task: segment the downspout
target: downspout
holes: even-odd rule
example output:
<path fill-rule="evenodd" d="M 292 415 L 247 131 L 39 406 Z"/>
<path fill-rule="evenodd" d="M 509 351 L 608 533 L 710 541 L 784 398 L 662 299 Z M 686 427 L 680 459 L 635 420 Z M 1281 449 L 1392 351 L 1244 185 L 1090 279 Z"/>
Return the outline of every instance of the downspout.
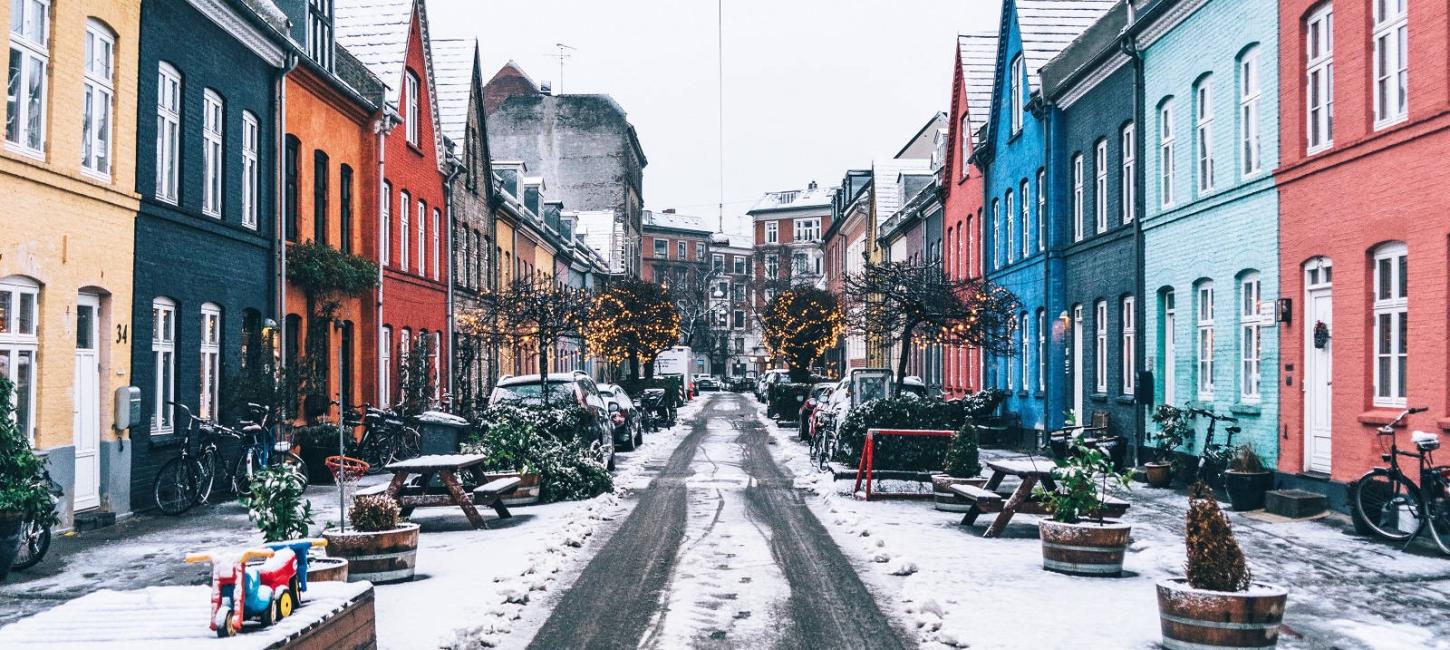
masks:
<path fill-rule="evenodd" d="M 445 202 L 447 217 L 447 225 L 445 229 L 446 248 L 449 262 L 446 266 L 448 270 L 447 279 L 447 336 L 444 345 L 446 351 L 449 371 L 447 375 L 447 392 L 450 398 L 455 394 L 454 374 L 452 370 L 454 359 L 453 354 L 455 331 L 455 285 L 454 278 L 457 256 L 453 237 L 456 224 L 454 209 L 454 198 L 455 182 L 464 168 L 450 162 L 450 168 L 444 180 Z"/>
<path fill-rule="evenodd" d="M 390 341 L 383 340 L 382 331 L 384 324 L 384 268 L 382 251 L 391 232 L 383 230 L 382 213 L 385 205 L 389 205 L 390 197 L 385 179 L 385 160 L 386 156 L 385 137 L 401 120 L 399 115 L 390 108 L 385 97 L 381 100 L 380 114 L 373 127 L 376 137 L 377 163 L 377 186 L 380 199 L 377 212 L 377 227 L 379 234 L 376 253 L 379 261 L 375 299 L 375 308 L 378 344 L 379 348 L 375 352 L 380 360 L 386 345 L 390 346 Z M 382 363 L 377 363 L 377 387 L 388 385 L 390 394 L 392 388 L 384 374 L 384 369 Z M 378 400 L 380 407 L 385 408 L 390 406 L 391 395 L 379 393 Z"/>
<path fill-rule="evenodd" d="M 1133 31 L 1137 21 L 1135 9 L 1130 0 L 1127 4 L 1128 19 L 1118 48 L 1132 60 L 1134 72 L 1133 95 L 1134 157 L 1139 163 L 1135 166 L 1133 182 L 1135 186 L 1133 227 L 1135 287 L 1137 295 L 1135 302 L 1135 320 L 1141 331 L 1145 332 L 1147 305 L 1144 234 L 1142 224 L 1145 213 L 1145 183 L 1139 180 L 1144 178 L 1146 129 L 1143 90 L 1144 80 L 1143 61 L 1135 41 Z M 1137 465 L 1139 449 L 1145 442 L 1146 417 L 1144 408 L 1153 405 L 1137 403 L 1135 394 L 1134 423 L 1134 444 L 1129 446 L 1129 458 L 1133 465 Z M 1134 353 L 1141 369 L 1146 370 L 1147 351 L 1146 336 L 1137 335 L 1134 342 Z M 1156 389 L 1156 380 L 1152 386 L 1141 386 L 1143 376 L 1152 377 L 1152 372 L 1140 372 L 1134 384 L 1139 394 Z"/>
<path fill-rule="evenodd" d="M 1054 132 L 1053 127 L 1055 111 L 1055 105 L 1048 101 L 1039 89 L 1039 103 L 1043 128 L 1043 168 L 1044 187 L 1038 188 L 1039 193 L 1054 187 L 1052 169 Z M 1038 219 L 1044 226 L 1041 231 L 1048 241 L 1039 243 L 1043 250 L 1042 268 L 1044 321 L 1053 318 L 1054 306 L 1051 301 L 1051 282 L 1052 278 L 1050 261 L 1053 256 L 1054 248 L 1051 243 L 1053 229 L 1048 225 L 1051 221 L 1042 221 L 1047 215 L 1038 214 Z M 1051 387 L 1055 382 L 1045 382 L 1049 390 L 1043 397 L 1043 419 L 1044 431 L 1052 430 L 1062 424 L 1051 421 L 1055 414 L 1062 412 L 1063 408 L 1053 409 Z M 1050 212 L 1054 201 L 1042 201 L 1042 205 Z M 1077 422 L 1082 423 L 1083 414 L 1074 414 Z M 1073 386 L 1069 376 L 1066 385 Z M 1064 359 L 1067 358 L 1065 345 Z M 1039 88 L 1041 88 L 1041 80 L 1039 76 Z M 1068 364 L 1064 364 L 1065 371 Z"/>
<path fill-rule="evenodd" d="M 276 110 L 273 159 L 280 162 L 274 168 L 274 252 L 276 264 L 274 297 L 277 301 L 272 312 L 282 341 L 286 341 L 286 301 L 287 297 L 286 280 L 287 251 L 285 213 L 286 198 L 285 167 L 287 122 L 286 117 L 286 76 L 296 67 L 298 60 L 296 53 L 289 50 L 285 53 L 283 66 L 278 70 L 274 92 L 274 103 Z M 278 367 L 285 367 L 286 355 L 282 355 Z M 273 354 L 277 350 L 273 341 Z"/>

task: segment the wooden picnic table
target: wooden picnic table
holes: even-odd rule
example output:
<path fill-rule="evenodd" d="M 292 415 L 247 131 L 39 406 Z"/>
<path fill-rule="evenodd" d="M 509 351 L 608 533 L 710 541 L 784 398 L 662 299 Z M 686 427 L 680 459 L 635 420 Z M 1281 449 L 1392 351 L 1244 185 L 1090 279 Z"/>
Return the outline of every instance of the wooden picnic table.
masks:
<path fill-rule="evenodd" d="M 480 467 L 487 457 L 481 454 L 435 454 L 391 463 L 384 468 L 394 474 L 385 491 L 380 491 L 394 498 L 405 512 L 417 507 L 456 505 L 462 510 L 474 528 L 487 528 L 484 520 L 475 507 L 475 497 L 465 490 L 459 478 L 459 473 L 467 473 L 474 484 L 482 483 L 483 474 Z M 498 499 L 518 485 L 518 479 L 500 479 L 489 484 L 480 486 L 474 493 L 485 501 L 480 505 L 491 505 L 502 519 L 512 516 Z M 429 487 L 435 475 L 444 488 L 441 492 Z M 422 479 L 414 486 L 406 485 L 408 476 L 419 475 Z"/>
<path fill-rule="evenodd" d="M 968 485 L 952 485 L 950 490 L 959 497 L 973 503 L 974 507 L 966 512 L 962 521 L 962 525 L 971 525 L 981 513 L 996 512 L 997 516 L 984 534 L 988 538 L 999 536 L 1016 513 L 1043 515 L 1049 514 L 1043 501 L 1033 496 L 1034 487 L 1039 483 L 1049 491 L 1058 489 L 1052 477 L 1056 464 L 1054 460 L 1039 456 L 1027 456 L 1015 458 L 986 461 L 985 465 L 992 473 L 984 487 L 978 488 Z M 1102 495 L 1104 513 L 1119 517 L 1128 507 L 1128 503 Z M 1015 490 L 1010 493 L 997 491 L 1006 476 L 1016 476 L 1021 480 Z"/>

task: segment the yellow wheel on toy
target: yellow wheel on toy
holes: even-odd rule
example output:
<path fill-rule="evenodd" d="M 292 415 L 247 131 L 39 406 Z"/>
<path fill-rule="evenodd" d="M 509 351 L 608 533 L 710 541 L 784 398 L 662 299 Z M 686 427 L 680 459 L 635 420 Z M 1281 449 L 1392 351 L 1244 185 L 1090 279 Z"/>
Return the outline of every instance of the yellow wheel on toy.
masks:
<path fill-rule="evenodd" d="M 290 590 L 284 590 L 279 596 L 276 601 L 276 620 L 281 620 L 289 616 L 293 613 L 295 603 L 294 602 Z"/>
<path fill-rule="evenodd" d="M 236 630 L 233 626 L 229 615 L 227 621 L 216 627 L 216 636 L 219 638 L 227 638 L 236 635 Z"/>

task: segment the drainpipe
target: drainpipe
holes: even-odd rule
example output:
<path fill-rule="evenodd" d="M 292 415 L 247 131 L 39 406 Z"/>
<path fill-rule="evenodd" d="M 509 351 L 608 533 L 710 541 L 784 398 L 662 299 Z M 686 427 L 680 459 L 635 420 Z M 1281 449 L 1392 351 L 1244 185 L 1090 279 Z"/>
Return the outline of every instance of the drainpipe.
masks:
<path fill-rule="evenodd" d="M 286 341 L 286 301 L 287 297 L 286 282 L 287 248 L 285 215 L 286 195 L 285 175 L 286 137 L 286 76 L 296 67 L 298 60 L 296 52 L 287 51 L 284 57 L 284 65 L 277 71 L 274 93 L 274 103 L 276 110 L 273 158 L 280 163 L 275 165 L 274 182 L 274 196 L 275 214 L 274 223 L 275 269 L 274 280 L 277 284 L 273 295 L 277 302 L 272 311 L 282 341 Z M 286 360 L 284 354 L 278 367 L 284 367 Z"/>
<path fill-rule="evenodd" d="M 1144 80 L 1143 60 L 1136 44 L 1133 32 L 1137 19 L 1135 9 L 1129 1 L 1127 24 L 1119 41 L 1119 49 L 1131 59 L 1134 72 L 1133 95 L 1134 125 L 1134 159 L 1139 162 L 1135 166 L 1134 218 L 1133 225 L 1135 287 L 1137 295 L 1135 302 L 1135 322 L 1139 325 L 1140 331 L 1146 333 L 1147 292 L 1146 287 L 1144 232 L 1142 224 L 1145 213 L 1145 183 L 1139 180 L 1144 178 L 1146 128 L 1143 90 Z M 1133 465 L 1137 465 L 1139 448 L 1145 441 L 1146 416 L 1144 408 L 1151 408 L 1152 404 L 1138 404 L 1135 395 L 1134 412 L 1134 443 L 1129 446 L 1129 458 Z M 1139 368 L 1144 368 L 1147 358 L 1146 336 L 1139 334 L 1135 339 L 1135 357 L 1139 363 Z M 1144 376 L 1142 372 L 1134 381 L 1140 393 L 1144 387 L 1138 385 L 1138 380 Z"/>
<path fill-rule="evenodd" d="M 1039 102 L 1038 107 L 1041 112 L 1040 118 L 1043 125 L 1043 156 L 1044 188 L 1039 188 L 1039 192 L 1048 191 L 1054 186 L 1052 169 L 1054 132 L 1053 127 L 1055 106 L 1039 91 Z M 1052 294 L 1050 289 L 1052 277 L 1050 261 L 1054 251 L 1051 241 L 1052 227 L 1042 227 L 1041 231 L 1048 241 L 1039 243 L 1043 249 L 1042 269 L 1044 322 L 1053 317 L 1055 310 L 1050 298 Z M 1051 390 L 1043 395 L 1043 417 L 1044 433 L 1058 426 L 1050 419 L 1063 409 L 1053 409 Z M 1047 215 L 1038 214 L 1039 223 L 1050 225 L 1051 221 L 1042 221 Z M 1050 211 L 1054 201 L 1043 201 L 1044 207 Z M 1079 425 L 1083 420 L 1083 414 L 1077 412 L 1075 416 Z M 1045 382 L 1046 386 L 1050 389 L 1054 382 Z M 1070 375 L 1066 383 L 1073 386 Z M 1051 369 L 1044 363 L 1044 371 Z M 1042 82 L 1039 76 L 1039 89 Z"/>
<path fill-rule="evenodd" d="M 382 209 L 390 200 L 385 180 L 385 137 L 401 120 L 401 116 L 387 104 L 385 96 L 381 101 L 380 113 L 373 125 L 373 130 L 376 136 L 377 163 L 377 184 L 380 200 L 377 213 L 377 227 L 379 234 L 376 253 L 379 260 L 375 301 L 375 309 L 378 340 L 378 348 L 375 352 L 380 360 L 384 347 L 391 342 L 382 340 L 382 328 L 384 324 L 384 269 L 382 251 L 391 232 L 384 231 L 382 221 Z M 376 381 L 379 389 L 387 383 L 381 363 L 376 363 L 377 369 Z M 383 408 L 390 406 L 390 394 L 379 394 L 379 406 Z"/>
<path fill-rule="evenodd" d="M 445 206 L 447 217 L 447 225 L 445 229 L 445 237 L 448 256 L 447 272 L 447 312 L 446 339 L 443 344 L 444 350 L 440 350 L 440 355 L 446 350 L 449 371 L 446 380 L 447 392 L 450 397 L 455 394 L 454 376 L 452 371 L 455 330 L 455 300 L 454 263 L 457 258 L 453 237 L 456 221 L 454 210 L 454 200 L 455 182 L 465 167 L 450 162 L 448 172 L 444 180 Z"/>

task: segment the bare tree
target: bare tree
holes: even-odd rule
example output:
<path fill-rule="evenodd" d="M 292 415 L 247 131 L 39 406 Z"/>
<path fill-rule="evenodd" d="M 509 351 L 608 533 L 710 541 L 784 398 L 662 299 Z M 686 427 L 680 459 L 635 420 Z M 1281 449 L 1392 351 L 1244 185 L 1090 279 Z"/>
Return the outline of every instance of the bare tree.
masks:
<path fill-rule="evenodd" d="M 1009 290 L 983 279 L 957 279 L 948 277 L 940 265 L 918 262 L 887 262 L 868 265 L 862 272 L 846 275 L 844 279 L 850 329 L 886 341 L 899 343 L 901 352 L 895 379 L 899 387 L 906 369 L 911 345 L 917 338 L 944 345 L 975 347 L 991 353 L 1012 355 L 1015 316 L 1021 309 L 1020 301 Z"/>
<path fill-rule="evenodd" d="M 546 375 L 549 371 L 549 355 L 563 339 L 582 339 L 581 333 L 593 298 L 587 290 L 564 286 L 547 277 L 525 278 L 515 279 L 499 289 L 486 291 L 479 295 L 480 307 L 465 311 L 458 320 L 460 331 L 475 336 L 495 336 L 518 349 L 530 344 L 537 347 L 539 373 Z"/>

